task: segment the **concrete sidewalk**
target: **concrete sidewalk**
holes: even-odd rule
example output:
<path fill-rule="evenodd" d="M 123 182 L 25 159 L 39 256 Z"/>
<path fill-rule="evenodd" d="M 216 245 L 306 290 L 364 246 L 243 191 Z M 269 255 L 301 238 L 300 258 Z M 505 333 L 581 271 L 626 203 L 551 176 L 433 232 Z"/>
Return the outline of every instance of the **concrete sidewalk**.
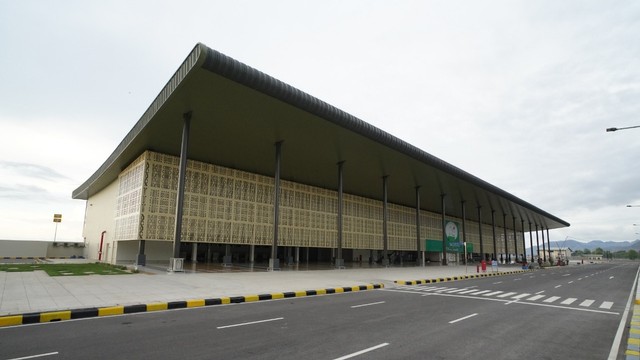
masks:
<path fill-rule="evenodd" d="M 64 276 L 50 277 L 44 271 L 24 272 L 0 272 L 0 316 L 37 312 L 58 311 L 83 308 L 179 301 L 198 299 L 252 295 L 269 293 L 357 286 L 371 284 L 381 284 L 386 287 L 394 286 L 394 281 L 409 281 L 474 275 L 476 270 L 475 266 L 438 266 L 416 267 L 400 267 L 334 270 L 262 272 L 172 273 L 143 266 L 140 273 L 129 275 L 110 275 Z M 509 272 L 521 269 L 515 266 L 499 267 L 499 272 Z"/>

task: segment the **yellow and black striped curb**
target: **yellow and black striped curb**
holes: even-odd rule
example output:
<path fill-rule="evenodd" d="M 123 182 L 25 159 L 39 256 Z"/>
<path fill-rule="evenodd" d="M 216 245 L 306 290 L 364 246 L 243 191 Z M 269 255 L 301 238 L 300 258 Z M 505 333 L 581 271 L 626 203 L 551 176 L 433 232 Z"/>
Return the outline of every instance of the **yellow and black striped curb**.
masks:
<path fill-rule="evenodd" d="M 414 285 L 434 283 L 463 280 L 470 279 L 486 277 L 507 275 L 528 272 L 533 270 L 517 270 L 515 271 L 508 271 L 498 272 L 484 273 L 468 275 L 464 275 L 449 277 L 438 278 L 419 280 L 410 280 L 412 281 L 398 280 L 394 281 L 394 283 L 404 285 Z"/>
<path fill-rule="evenodd" d="M 341 287 L 311 290 L 306 290 L 287 292 L 282 292 L 254 295 L 200 299 L 194 299 L 182 301 L 162 302 L 157 302 L 145 304 L 127 305 L 104 307 L 97 308 L 97 307 L 58 311 L 29 313 L 5 316 L 0 316 L 0 327 L 30 324 L 51 322 L 94 317 L 98 317 L 176 309 L 243 303 L 288 298 L 353 292 L 370 290 L 383 288 L 384 284 L 369 284 L 349 287 Z"/>

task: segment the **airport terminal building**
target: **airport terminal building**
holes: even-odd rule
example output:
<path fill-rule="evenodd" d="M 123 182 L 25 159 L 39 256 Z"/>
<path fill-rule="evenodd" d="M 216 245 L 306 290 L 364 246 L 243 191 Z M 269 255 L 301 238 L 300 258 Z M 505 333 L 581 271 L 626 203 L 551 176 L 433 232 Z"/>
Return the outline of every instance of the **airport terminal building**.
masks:
<path fill-rule="evenodd" d="M 354 261 L 374 262 L 386 265 L 396 262 L 421 261 L 453 262 L 468 258 L 479 258 L 530 261 L 535 254 L 525 254 L 525 245 L 548 242 L 549 230 L 569 226 L 565 221 L 324 102 L 210 48 L 198 43 L 130 132 L 95 173 L 73 192 L 72 198 L 86 200 L 84 232 L 86 258 L 114 263 L 169 262 L 173 259 L 233 263 L 262 263 L 274 270 L 285 264 L 308 261 L 331 262 L 337 268 Z"/>

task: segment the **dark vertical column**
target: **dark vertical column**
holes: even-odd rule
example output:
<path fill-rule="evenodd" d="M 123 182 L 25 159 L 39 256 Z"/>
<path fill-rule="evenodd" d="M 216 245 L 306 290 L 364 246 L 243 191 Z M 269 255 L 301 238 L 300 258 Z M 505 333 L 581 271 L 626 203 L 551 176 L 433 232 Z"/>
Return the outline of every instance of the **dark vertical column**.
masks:
<path fill-rule="evenodd" d="M 421 224 L 420 219 L 420 186 L 415 186 L 416 194 L 416 246 L 417 244 L 416 251 L 416 265 L 424 265 L 421 260 L 421 239 L 420 228 Z"/>
<path fill-rule="evenodd" d="M 495 215 L 495 210 L 492 210 L 491 214 L 492 216 L 492 223 L 493 243 L 493 249 L 492 260 L 497 260 L 497 251 L 496 234 Z"/>
<path fill-rule="evenodd" d="M 508 249 L 508 238 L 507 234 L 506 213 L 503 213 L 503 228 L 505 247 L 505 263 L 509 264 L 511 259 L 509 250 Z"/>
<path fill-rule="evenodd" d="M 514 248 L 515 254 L 516 260 L 515 258 L 516 264 L 518 261 L 518 251 L 517 242 L 516 223 L 516 218 L 514 215 L 513 220 L 513 226 L 514 244 Z"/>
<path fill-rule="evenodd" d="M 191 112 L 183 113 L 183 127 L 181 149 L 179 164 L 178 183 L 174 231 L 173 258 L 180 258 L 180 248 L 182 228 L 184 197 L 187 162 L 189 136 L 190 128 Z M 182 262 L 173 260 L 171 266 L 171 270 L 176 271 L 182 271 Z"/>
<path fill-rule="evenodd" d="M 228 266 L 228 267 L 232 266 L 232 259 L 231 246 L 230 244 L 226 244 L 225 247 L 225 254 L 223 257 L 223 266 Z"/>
<path fill-rule="evenodd" d="M 538 226 L 536 223 L 535 227 L 536 231 L 536 244 L 537 252 L 536 252 L 538 260 L 540 260 L 540 251 L 538 230 Z"/>
<path fill-rule="evenodd" d="M 522 218 L 521 220 L 522 237 L 523 241 L 523 262 L 527 263 L 526 246 L 526 238 L 524 225 L 524 221 Z"/>
<path fill-rule="evenodd" d="M 462 213 L 462 221 L 463 241 L 463 247 L 464 261 L 464 265 L 467 265 L 467 253 L 466 228 L 466 214 L 465 203 L 467 203 L 463 200 L 461 201 Z"/>
<path fill-rule="evenodd" d="M 337 240 L 337 251 L 335 263 L 335 267 L 338 269 L 344 269 L 344 260 L 342 256 L 343 224 L 343 169 L 344 161 L 342 161 L 337 164 L 338 166 L 338 194 L 337 225 L 338 229 Z"/>
<path fill-rule="evenodd" d="M 546 254 L 547 255 L 545 247 L 545 242 L 544 227 L 541 226 L 542 241 L 543 249 L 543 261 L 546 262 L 547 260 Z"/>
<path fill-rule="evenodd" d="M 139 248 L 136 261 L 136 265 L 143 266 L 147 265 L 146 264 L 145 245 L 145 240 L 139 240 Z"/>
<path fill-rule="evenodd" d="M 551 254 L 552 254 L 550 244 L 549 228 L 547 226 L 547 246 L 548 244 L 547 248 L 549 253 L 549 259 L 550 263 L 552 261 Z"/>
<path fill-rule="evenodd" d="M 388 219 L 388 211 L 387 207 L 388 203 L 387 201 L 388 195 L 387 188 L 388 180 L 388 176 L 383 176 L 383 260 L 382 262 L 383 266 L 389 266 L 388 251 L 388 231 L 387 227 Z"/>
<path fill-rule="evenodd" d="M 478 215 L 479 238 L 481 259 L 486 260 L 483 243 L 482 232 L 482 220 L 481 211 L 482 207 L 478 205 L 477 209 Z"/>
<path fill-rule="evenodd" d="M 280 269 L 279 264 L 279 260 L 277 256 L 279 229 L 279 216 L 280 194 L 280 182 L 281 160 L 282 141 L 275 142 L 276 150 L 274 185 L 274 221 L 273 242 L 271 252 L 271 257 L 269 260 L 269 265 L 268 270 L 272 271 Z"/>
<path fill-rule="evenodd" d="M 531 262 L 534 262 L 535 260 L 533 249 L 532 234 L 532 224 L 533 223 L 529 222 L 529 226 L 530 244 Z"/>
<path fill-rule="evenodd" d="M 446 194 L 441 194 L 442 217 L 442 242 L 443 252 L 442 265 L 447 265 L 447 258 L 446 239 L 447 239 L 445 226 L 446 220 L 445 221 L 446 215 L 446 206 L 445 204 Z"/>

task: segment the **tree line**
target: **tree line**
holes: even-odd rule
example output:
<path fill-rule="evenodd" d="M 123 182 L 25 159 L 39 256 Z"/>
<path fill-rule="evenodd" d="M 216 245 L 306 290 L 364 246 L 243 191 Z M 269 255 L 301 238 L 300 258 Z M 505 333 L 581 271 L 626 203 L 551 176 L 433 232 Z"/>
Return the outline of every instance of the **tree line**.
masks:
<path fill-rule="evenodd" d="M 599 247 L 592 251 L 586 248 L 582 250 L 578 250 L 571 253 L 572 257 L 577 257 L 594 254 L 595 255 L 602 255 L 603 259 L 627 259 L 634 260 L 639 257 L 639 253 L 635 250 L 631 249 L 627 251 L 622 250 L 613 252 L 608 250 L 606 251 Z"/>

